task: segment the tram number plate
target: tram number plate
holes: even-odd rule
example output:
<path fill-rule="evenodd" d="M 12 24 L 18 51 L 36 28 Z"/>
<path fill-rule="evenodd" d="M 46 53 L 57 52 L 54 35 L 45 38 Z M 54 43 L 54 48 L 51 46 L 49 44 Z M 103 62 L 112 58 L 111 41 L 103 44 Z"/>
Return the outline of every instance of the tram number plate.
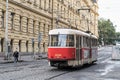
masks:
<path fill-rule="evenodd" d="M 61 54 L 55 54 L 55 57 L 59 58 L 60 56 L 61 58 Z"/>

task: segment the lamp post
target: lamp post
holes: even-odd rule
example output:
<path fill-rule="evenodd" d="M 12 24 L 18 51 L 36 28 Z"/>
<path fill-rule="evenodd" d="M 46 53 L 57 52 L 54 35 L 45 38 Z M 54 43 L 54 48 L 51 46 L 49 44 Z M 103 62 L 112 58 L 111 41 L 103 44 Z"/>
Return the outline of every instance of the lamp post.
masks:
<path fill-rule="evenodd" d="M 6 55 L 5 59 L 8 59 L 9 58 L 8 49 L 8 0 L 6 0 L 6 23 L 5 36 L 5 49 L 6 47 L 5 52 L 5 57 Z"/>

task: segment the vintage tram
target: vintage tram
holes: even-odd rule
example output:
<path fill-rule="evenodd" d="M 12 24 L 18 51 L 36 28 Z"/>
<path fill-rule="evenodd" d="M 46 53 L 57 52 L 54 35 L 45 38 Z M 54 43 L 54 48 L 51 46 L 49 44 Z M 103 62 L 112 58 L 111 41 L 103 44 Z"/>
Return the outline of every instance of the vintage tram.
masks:
<path fill-rule="evenodd" d="M 73 66 L 71 67 L 82 66 L 84 64 L 90 64 L 97 61 L 97 37 L 91 34 L 86 33 L 78 30 L 70 29 L 54 29 L 49 31 L 49 38 L 48 55 L 48 59 L 50 66 L 58 67 L 65 66 Z"/>

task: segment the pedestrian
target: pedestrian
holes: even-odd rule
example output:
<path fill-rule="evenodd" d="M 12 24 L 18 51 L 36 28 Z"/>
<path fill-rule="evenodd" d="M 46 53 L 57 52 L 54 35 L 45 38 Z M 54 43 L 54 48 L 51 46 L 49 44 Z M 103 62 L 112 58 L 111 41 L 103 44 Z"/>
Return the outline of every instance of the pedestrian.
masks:
<path fill-rule="evenodd" d="M 16 50 L 13 54 L 14 59 L 14 63 L 17 63 L 18 62 L 19 52 L 17 50 L 16 48 Z"/>

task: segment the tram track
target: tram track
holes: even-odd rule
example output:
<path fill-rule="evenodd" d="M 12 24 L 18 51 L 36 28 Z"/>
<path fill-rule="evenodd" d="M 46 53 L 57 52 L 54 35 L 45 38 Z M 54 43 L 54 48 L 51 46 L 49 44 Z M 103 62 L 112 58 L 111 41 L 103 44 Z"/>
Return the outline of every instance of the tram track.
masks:
<path fill-rule="evenodd" d="M 65 72 L 58 74 L 50 77 L 44 80 L 50 80 L 58 77 L 65 74 L 69 73 L 71 72 Z"/>
<path fill-rule="evenodd" d="M 57 74 L 43 80 L 51 80 L 59 77 L 70 73 L 73 72 L 77 72 L 75 71 L 79 72 L 77 71 L 82 70 L 88 68 L 93 65 L 95 64 L 93 64 L 89 65 L 91 64 L 87 64 L 80 67 L 70 68 L 65 69 L 67 68 L 63 68 L 63 70 L 61 68 L 60 71 L 65 71 L 64 72 Z M 59 70 L 59 69 L 58 68 L 58 70 Z"/>

